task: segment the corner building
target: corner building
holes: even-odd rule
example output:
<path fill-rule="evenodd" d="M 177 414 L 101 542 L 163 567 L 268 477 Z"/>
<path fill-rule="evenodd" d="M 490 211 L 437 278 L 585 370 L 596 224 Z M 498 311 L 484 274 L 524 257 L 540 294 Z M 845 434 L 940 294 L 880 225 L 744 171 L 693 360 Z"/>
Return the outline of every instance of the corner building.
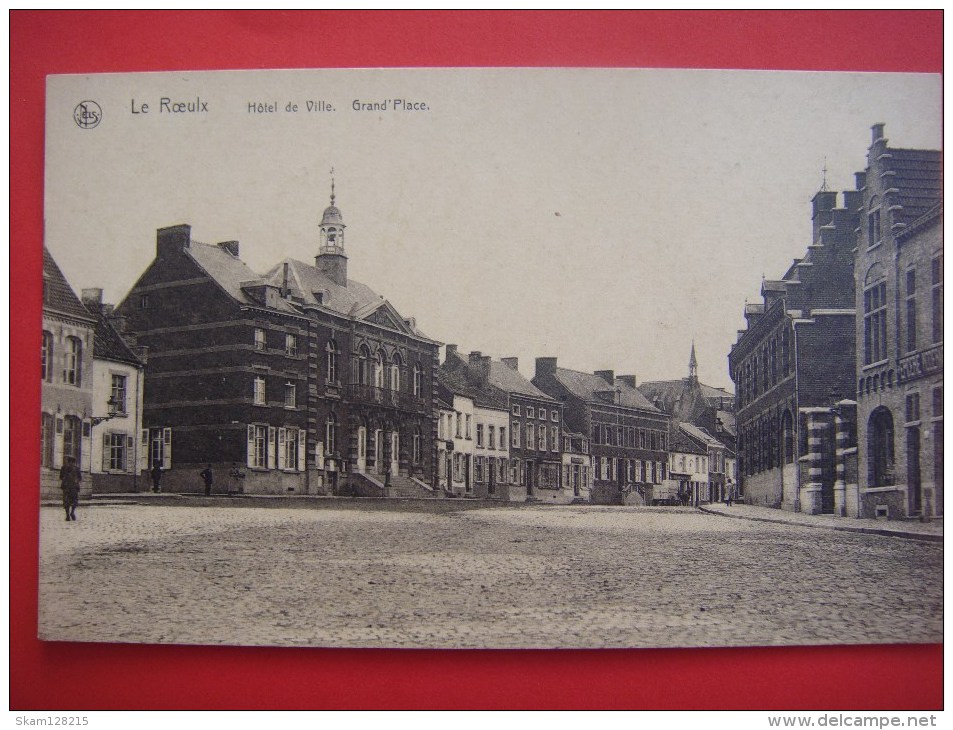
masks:
<path fill-rule="evenodd" d="M 856 366 L 859 437 L 859 509 L 862 516 L 897 518 L 919 516 L 925 518 L 943 515 L 943 328 L 942 161 L 940 151 L 888 147 L 883 124 L 873 125 L 866 170 L 856 175 L 862 201 L 856 253 Z"/>
<path fill-rule="evenodd" d="M 343 216 L 334 203 L 333 182 L 331 200 L 318 226 L 319 250 L 313 265 L 288 258 L 261 277 L 240 260 L 238 241 L 210 245 L 193 240 L 188 224 L 158 230 L 156 257 L 118 308 L 127 334 L 149 350 L 145 381 L 143 439 L 149 443 L 149 462 L 168 465 L 162 488 L 174 491 L 198 491 L 202 482 L 197 473 L 211 461 L 216 491 L 285 494 L 430 495 L 435 431 L 433 377 L 439 344 L 419 333 L 412 318 L 404 318 L 382 296 L 347 276 Z"/>

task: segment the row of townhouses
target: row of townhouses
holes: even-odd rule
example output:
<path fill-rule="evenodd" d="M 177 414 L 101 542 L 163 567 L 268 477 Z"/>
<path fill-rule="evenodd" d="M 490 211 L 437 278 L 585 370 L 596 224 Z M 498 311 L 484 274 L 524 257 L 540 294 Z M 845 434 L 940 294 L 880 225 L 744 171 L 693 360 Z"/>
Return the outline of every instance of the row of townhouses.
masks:
<path fill-rule="evenodd" d="M 689 378 L 674 382 L 684 390 L 673 404 L 636 386 L 635 377 L 604 371 L 586 373 L 559 367 L 555 357 L 537 357 L 533 378 L 524 377 L 515 358 L 494 359 L 475 351 L 463 356 L 452 343 L 442 347 L 369 287 L 348 277 L 344 218 L 335 204 L 333 181 L 330 202 L 318 225 L 318 253 L 312 264 L 288 258 L 259 276 L 242 261 L 237 240 L 211 244 L 194 241 L 188 224 L 159 229 L 154 259 L 119 306 L 104 305 L 100 288 L 84 290 L 78 299 L 47 251 L 44 261 L 42 488 L 46 498 L 58 494 L 57 470 L 73 455 L 85 474 L 84 489 L 102 492 L 146 491 L 157 466 L 163 490 L 197 492 L 203 487 L 199 472 L 212 463 L 215 493 L 310 494 L 365 496 L 469 497 L 513 501 L 625 503 L 696 502 L 723 498 L 734 485 L 729 393 L 698 384 L 693 345 Z M 689 463 L 674 449 L 673 433 L 679 445 L 691 444 Z"/>
<path fill-rule="evenodd" d="M 739 479 L 747 501 L 798 511 L 856 517 L 927 518 L 943 514 L 943 372 L 942 160 L 940 151 L 888 147 L 883 124 L 873 125 L 866 170 L 856 173 L 855 189 L 838 194 L 822 187 L 812 201 L 813 235 L 806 254 L 795 261 L 780 279 L 761 281 L 761 302 L 745 305 L 746 329 L 740 331 L 728 359 L 735 386 Z"/>

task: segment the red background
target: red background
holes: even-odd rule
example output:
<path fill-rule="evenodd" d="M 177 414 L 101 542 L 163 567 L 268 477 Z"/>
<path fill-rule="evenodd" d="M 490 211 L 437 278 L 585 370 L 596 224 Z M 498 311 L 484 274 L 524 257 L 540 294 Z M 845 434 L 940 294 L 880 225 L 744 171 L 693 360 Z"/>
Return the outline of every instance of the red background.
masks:
<path fill-rule="evenodd" d="M 942 645 L 675 650 L 551 651 L 424 651 L 292 649 L 45 643 L 36 640 L 39 389 L 38 367 L 43 221 L 43 148 L 45 74 L 53 73 L 316 67 L 503 66 L 676 67 L 942 72 L 942 12 L 367 12 L 57 12 L 11 11 L 11 369 L 11 440 L 10 709 L 86 709 L 574 708 L 585 709 L 937 709 L 942 707 Z"/>

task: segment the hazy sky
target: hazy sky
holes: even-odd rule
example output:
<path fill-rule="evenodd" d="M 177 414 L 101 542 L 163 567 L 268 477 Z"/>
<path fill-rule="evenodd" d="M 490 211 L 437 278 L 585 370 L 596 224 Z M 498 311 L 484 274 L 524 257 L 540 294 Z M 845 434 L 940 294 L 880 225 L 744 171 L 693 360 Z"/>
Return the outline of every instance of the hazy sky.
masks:
<path fill-rule="evenodd" d="M 811 242 L 810 200 L 821 185 L 825 157 L 830 189 L 853 188 L 853 173 L 864 168 L 872 123 L 883 122 L 892 147 L 941 147 L 941 80 L 935 75 L 786 72 L 561 69 L 557 70 L 402 70 L 240 72 L 52 77 L 48 81 L 46 243 L 74 288 L 102 286 L 107 301 L 119 302 L 154 256 L 156 228 L 188 222 L 197 241 L 240 240 L 242 260 L 259 273 L 288 256 L 312 262 L 318 247 L 317 226 L 329 196 L 329 169 L 334 165 L 338 204 L 345 218 L 349 276 L 374 288 L 432 338 L 498 357 L 519 356 L 522 372 L 531 377 L 535 356 L 558 356 L 560 365 L 582 370 L 611 369 L 645 380 L 683 377 L 694 337 L 703 382 L 730 387 L 726 356 L 743 322 L 744 299 L 759 300 L 761 275 L 777 279 Z M 98 102 L 104 115 L 95 129 L 81 129 L 73 120 L 74 107 L 87 98 Z M 353 111 L 351 103 L 385 100 L 424 102 L 428 110 Z M 160 108 L 160 99 L 208 104 L 205 113 L 168 113 Z M 248 103 L 278 103 L 275 113 L 248 113 Z M 307 100 L 329 102 L 335 112 L 307 112 Z M 289 102 L 298 104 L 298 113 L 283 111 Z"/>

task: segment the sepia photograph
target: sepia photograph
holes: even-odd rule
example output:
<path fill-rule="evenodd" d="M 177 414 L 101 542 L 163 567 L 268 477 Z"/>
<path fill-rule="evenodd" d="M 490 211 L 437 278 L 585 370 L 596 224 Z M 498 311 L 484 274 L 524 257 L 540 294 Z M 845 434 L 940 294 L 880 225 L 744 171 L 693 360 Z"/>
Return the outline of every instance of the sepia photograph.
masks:
<path fill-rule="evenodd" d="M 660 69 L 448 69 L 249 71 L 50 75 L 46 87 L 39 500 L 38 636 L 44 641 L 257 646 L 466 649 L 724 647 L 940 643 L 943 636 L 943 384 L 942 79 L 937 74 Z"/>

